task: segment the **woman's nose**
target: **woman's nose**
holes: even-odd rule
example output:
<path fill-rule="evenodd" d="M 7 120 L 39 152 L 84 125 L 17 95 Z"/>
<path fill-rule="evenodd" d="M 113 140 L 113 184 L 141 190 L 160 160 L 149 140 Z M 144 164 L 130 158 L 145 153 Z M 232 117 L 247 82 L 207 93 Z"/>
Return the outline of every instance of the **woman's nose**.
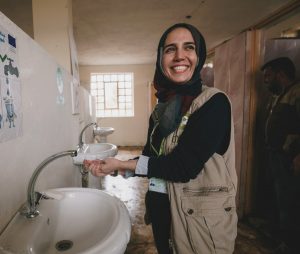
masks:
<path fill-rule="evenodd" d="M 181 49 L 177 49 L 179 50 L 176 50 L 175 56 L 175 60 L 178 61 L 185 59 L 184 58 L 184 51 Z"/>

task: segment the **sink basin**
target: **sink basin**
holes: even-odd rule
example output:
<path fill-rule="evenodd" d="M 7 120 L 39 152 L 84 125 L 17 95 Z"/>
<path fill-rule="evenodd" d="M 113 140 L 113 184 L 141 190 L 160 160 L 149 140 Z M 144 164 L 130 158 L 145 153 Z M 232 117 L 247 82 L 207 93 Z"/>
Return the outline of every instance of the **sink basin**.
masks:
<path fill-rule="evenodd" d="M 82 165 L 84 160 L 87 159 L 87 160 L 104 159 L 108 157 L 114 157 L 117 153 L 118 151 L 117 146 L 110 143 L 96 143 L 92 144 L 84 144 L 82 150 L 77 153 L 79 154 L 75 157 L 73 157 L 73 162 L 78 165 Z"/>
<path fill-rule="evenodd" d="M 53 254 L 65 253 L 66 254 L 97 254 L 101 253 L 110 254 L 119 254 L 124 253 L 130 238 L 131 225 L 128 211 L 123 203 L 117 198 L 101 190 L 85 188 L 60 188 L 56 189 L 51 189 L 42 193 L 47 197 L 41 200 L 38 209 L 40 213 L 37 217 L 29 219 L 22 215 L 18 212 L 0 236 L 0 253 Z"/>
<path fill-rule="evenodd" d="M 114 132 L 114 128 L 110 127 L 98 127 L 93 130 L 94 136 L 100 135 L 98 136 L 106 136 L 113 133 Z"/>
<path fill-rule="evenodd" d="M 94 128 L 93 133 L 94 137 L 98 142 L 102 143 L 106 143 L 107 141 L 107 136 L 113 133 L 114 132 L 114 128 L 110 127 L 96 127 L 98 128 Z"/>

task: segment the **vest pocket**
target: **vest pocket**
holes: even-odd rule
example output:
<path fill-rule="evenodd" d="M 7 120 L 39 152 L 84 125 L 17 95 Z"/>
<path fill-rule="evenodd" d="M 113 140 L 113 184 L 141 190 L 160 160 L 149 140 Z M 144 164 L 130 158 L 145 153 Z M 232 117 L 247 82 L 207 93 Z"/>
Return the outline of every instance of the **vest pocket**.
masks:
<path fill-rule="evenodd" d="M 205 253 L 228 254 L 233 252 L 235 240 L 237 233 L 237 217 L 234 197 L 221 197 L 223 198 L 216 197 L 210 198 L 188 197 L 182 197 L 182 208 L 185 216 L 188 236 L 194 252 L 200 254 Z"/>
<path fill-rule="evenodd" d="M 224 186 L 215 186 L 213 187 L 202 187 L 195 189 L 193 189 L 185 187 L 183 188 L 183 192 L 185 196 L 207 196 L 212 194 L 213 195 L 221 194 L 222 195 L 227 192 L 228 194 L 228 187 Z"/>

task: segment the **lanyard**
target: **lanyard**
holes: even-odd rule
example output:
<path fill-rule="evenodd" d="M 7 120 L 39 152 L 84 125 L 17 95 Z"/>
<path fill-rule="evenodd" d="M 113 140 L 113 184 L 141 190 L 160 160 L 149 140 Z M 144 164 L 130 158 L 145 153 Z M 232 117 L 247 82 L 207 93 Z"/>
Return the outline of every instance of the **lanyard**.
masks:
<path fill-rule="evenodd" d="M 165 180 L 153 177 L 152 176 L 149 180 L 149 190 L 151 191 L 168 194 L 167 193 L 167 185 Z M 152 141 L 153 135 L 159 123 L 157 120 L 150 135 L 150 146 L 153 150 L 157 156 L 161 155 L 165 152 L 164 151 L 166 140 L 166 138 L 163 138 L 158 152 L 154 146 L 153 147 Z M 172 142 L 175 146 L 177 144 L 178 138 L 179 137 L 177 134 L 179 130 L 182 132 L 186 125 L 190 114 L 186 113 L 182 118 L 181 122 L 179 126 L 174 133 L 172 138 Z"/>
<path fill-rule="evenodd" d="M 163 138 L 160 146 L 159 151 L 154 147 L 152 143 L 153 139 L 153 136 L 155 131 L 159 124 L 159 123 L 157 120 L 154 126 L 150 135 L 150 146 L 151 148 L 155 153 L 158 156 L 163 154 L 163 151 L 166 140 L 167 139 Z M 183 131 L 188 121 L 190 114 L 188 111 L 182 118 L 182 119 L 178 128 L 174 133 L 173 137 L 172 138 L 172 144 L 177 143 L 178 138 L 179 136 L 177 135 L 178 131 L 179 130 Z"/>
<path fill-rule="evenodd" d="M 161 143 L 159 151 L 158 152 L 154 146 L 153 147 L 152 141 L 153 135 L 156 129 L 159 124 L 159 122 L 157 121 L 154 126 L 152 131 L 150 135 L 150 145 L 153 150 L 157 156 L 161 155 L 163 152 L 163 147 L 165 142 L 165 138 L 164 137 Z"/>

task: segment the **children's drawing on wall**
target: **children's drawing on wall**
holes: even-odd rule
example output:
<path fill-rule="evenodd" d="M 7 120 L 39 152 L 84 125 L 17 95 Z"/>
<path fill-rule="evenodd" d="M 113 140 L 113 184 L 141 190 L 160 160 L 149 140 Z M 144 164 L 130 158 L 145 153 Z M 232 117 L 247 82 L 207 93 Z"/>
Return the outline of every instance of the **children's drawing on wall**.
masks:
<path fill-rule="evenodd" d="M 7 87 L 6 91 L 6 95 L 3 96 L 3 99 L 6 111 L 6 122 L 10 123 L 9 124 L 9 128 L 15 127 L 15 119 L 17 116 L 14 109 L 14 98 L 12 95 L 12 94 L 9 83 L 9 79 L 7 77 L 6 79 L 6 83 Z"/>
<path fill-rule="evenodd" d="M 4 28 L 0 26 L 0 142 L 8 141 L 17 137 L 22 134 L 22 121 L 21 98 L 21 91 L 20 78 L 17 49 L 17 41 L 15 36 Z"/>
<path fill-rule="evenodd" d="M 64 104 L 65 101 L 63 92 L 64 90 L 64 84 L 63 75 L 62 71 L 60 67 L 57 67 L 56 76 L 57 86 L 59 94 L 58 93 L 57 100 L 57 104 Z"/>

